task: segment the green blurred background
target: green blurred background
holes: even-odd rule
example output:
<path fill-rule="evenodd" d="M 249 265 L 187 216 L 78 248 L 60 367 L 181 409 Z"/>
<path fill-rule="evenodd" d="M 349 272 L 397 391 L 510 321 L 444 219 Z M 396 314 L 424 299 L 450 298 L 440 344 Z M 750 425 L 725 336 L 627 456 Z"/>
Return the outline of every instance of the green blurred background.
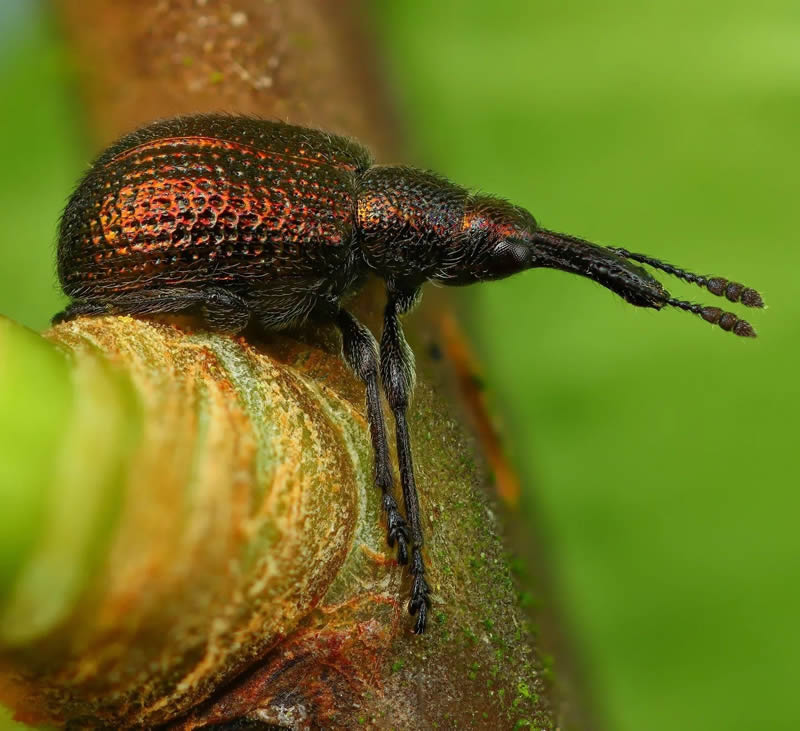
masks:
<path fill-rule="evenodd" d="M 634 310 L 603 288 L 562 273 L 543 270 L 459 293 L 517 464 L 552 547 L 555 570 L 572 626 L 609 728 L 623 731 L 693 729 L 799 729 L 800 499 L 795 458 L 798 438 L 800 326 L 798 222 L 800 179 L 800 4 L 797 0 L 634 1 L 374 0 L 375 16 L 396 93 L 415 145 L 412 159 L 456 180 L 528 206 L 546 227 L 652 254 L 700 272 L 729 276 L 761 289 L 771 308 L 750 317 L 760 334 L 758 341 L 739 340 L 684 313 Z M 0 208 L 6 220 L 0 231 L 0 312 L 38 329 L 61 304 L 52 273 L 55 224 L 66 197 L 89 156 L 80 137 L 77 109 L 69 97 L 66 60 L 45 14 L 30 0 L 0 0 Z M 672 280 L 674 294 L 709 303 L 717 298 Z"/>

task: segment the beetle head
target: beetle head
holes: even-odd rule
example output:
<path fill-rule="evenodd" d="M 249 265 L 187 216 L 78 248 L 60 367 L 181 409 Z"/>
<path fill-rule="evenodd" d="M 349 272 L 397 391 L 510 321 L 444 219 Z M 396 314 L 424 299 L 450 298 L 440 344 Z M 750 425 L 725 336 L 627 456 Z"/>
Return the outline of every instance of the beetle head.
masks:
<path fill-rule="evenodd" d="M 739 336 L 754 337 L 756 333 L 750 324 L 729 312 L 676 299 L 646 270 L 634 262 L 643 263 L 705 288 L 712 293 L 749 307 L 764 307 L 759 292 L 723 278 L 697 275 L 648 256 L 631 253 L 624 249 L 600 246 L 582 239 L 541 229 L 528 211 L 502 200 L 487 196 L 473 196 L 467 202 L 461 233 L 451 260 L 446 260 L 433 279 L 449 284 L 464 284 L 503 278 L 528 269 L 541 267 L 559 269 L 592 279 L 636 306 L 660 309 L 666 306 L 676 307 L 690 312 Z"/>

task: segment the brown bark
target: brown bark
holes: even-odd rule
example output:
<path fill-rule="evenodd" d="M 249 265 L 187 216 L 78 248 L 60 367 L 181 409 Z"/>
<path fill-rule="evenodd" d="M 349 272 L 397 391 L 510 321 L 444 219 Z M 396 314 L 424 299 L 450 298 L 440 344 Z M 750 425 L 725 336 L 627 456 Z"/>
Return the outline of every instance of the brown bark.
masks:
<path fill-rule="evenodd" d="M 494 511 L 486 493 L 487 469 L 459 419 L 465 410 L 477 416 L 479 431 L 488 429 L 480 402 L 452 407 L 453 384 L 465 376 L 458 343 L 443 297 L 431 298 L 408 321 L 407 332 L 421 372 L 410 419 L 434 599 L 429 635 L 413 637 L 404 605 L 409 583 L 385 543 L 366 432 L 363 389 L 341 363 L 337 336 L 326 328 L 256 342 L 193 331 L 191 322 L 150 323 L 124 318 L 85 319 L 55 328 L 48 337 L 73 354 L 74 374 L 111 364 L 141 405 L 141 430 L 124 465 L 123 503 L 102 557 L 64 622 L 1 653 L 8 671 L 0 692 L 28 720 L 124 726 L 170 723 L 185 729 L 247 717 L 287 725 L 494 728 L 557 726 L 558 703 L 510 574 Z M 397 134 L 379 79 L 358 4 L 305 0 L 118 0 L 57 0 L 80 73 L 90 129 L 98 147 L 148 119 L 182 113 L 220 110 L 274 117 L 356 136 L 385 159 L 395 156 Z M 353 307 L 374 332 L 379 326 L 383 294 L 372 282 Z M 496 470 L 505 463 L 490 435 L 490 460 Z M 513 476 L 503 474 L 502 484 L 513 490 Z"/>

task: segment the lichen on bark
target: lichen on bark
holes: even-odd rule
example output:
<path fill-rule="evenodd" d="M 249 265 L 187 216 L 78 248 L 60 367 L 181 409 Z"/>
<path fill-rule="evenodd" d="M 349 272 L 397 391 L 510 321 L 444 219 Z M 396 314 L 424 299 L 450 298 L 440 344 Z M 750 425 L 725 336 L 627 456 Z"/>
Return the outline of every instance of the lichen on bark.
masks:
<path fill-rule="evenodd" d="M 54 595 L 42 574 L 57 580 L 63 567 L 62 546 L 49 536 L 26 558 L 3 605 L 3 659 L 13 670 L 14 692 L 7 696 L 24 720 L 121 727 L 170 723 L 186 729 L 248 717 L 272 722 L 347 725 L 362 717 L 372 725 L 417 728 L 443 722 L 477 727 L 487 720 L 530 718 L 546 729 L 550 712 L 547 686 L 512 584 L 494 513 L 480 486 L 470 444 L 429 381 L 419 384 L 412 418 L 434 600 L 430 633 L 413 637 L 404 605 L 407 581 L 385 542 L 360 389 L 338 356 L 336 338 L 313 332 L 306 342 L 285 337 L 270 344 L 197 330 L 186 320 L 179 326 L 124 317 L 83 318 L 54 328 L 46 338 L 69 365 L 62 375 L 73 388 L 70 428 L 63 436 L 63 450 L 91 455 L 72 470 L 72 483 L 88 475 L 93 481 L 64 512 L 61 481 L 52 489 L 44 511 L 57 536 L 70 531 L 94 546 L 66 563 L 84 578 Z M 32 616 L 24 610 L 56 601 L 57 611 Z M 105 516 L 103 522 L 78 520 L 87 512 Z"/>

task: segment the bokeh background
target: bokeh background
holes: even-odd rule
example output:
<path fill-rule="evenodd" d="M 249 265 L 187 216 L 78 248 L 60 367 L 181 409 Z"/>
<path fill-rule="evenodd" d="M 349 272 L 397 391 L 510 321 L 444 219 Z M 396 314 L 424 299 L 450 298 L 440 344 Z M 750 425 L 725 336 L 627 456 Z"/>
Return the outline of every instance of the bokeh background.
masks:
<path fill-rule="evenodd" d="M 771 308 L 751 315 L 760 339 L 743 342 L 682 312 L 637 311 L 595 284 L 559 272 L 539 271 L 457 293 L 486 372 L 490 396 L 504 419 L 508 447 L 523 478 L 532 524 L 545 530 L 566 611 L 608 728 L 624 731 L 796 729 L 800 727 L 800 495 L 798 473 L 800 310 L 797 282 L 800 270 L 800 4 L 795 0 L 660 0 L 644 3 L 633 0 L 492 0 L 375 0 L 371 6 L 394 91 L 413 143 L 409 161 L 436 169 L 459 182 L 526 204 L 546 227 L 652 254 L 699 272 L 729 276 L 761 289 Z M 90 156 L 80 135 L 78 105 L 70 96 L 68 61 L 45 9 L 31 0 L 0 0 L 0 256 L 0 312 L 34 328 L 43 328 L 62 302 L 53 281 L 55 224 L 67 195 Z M 672 293 L 711 304 L 715 297 L 673 279 Z"/>

